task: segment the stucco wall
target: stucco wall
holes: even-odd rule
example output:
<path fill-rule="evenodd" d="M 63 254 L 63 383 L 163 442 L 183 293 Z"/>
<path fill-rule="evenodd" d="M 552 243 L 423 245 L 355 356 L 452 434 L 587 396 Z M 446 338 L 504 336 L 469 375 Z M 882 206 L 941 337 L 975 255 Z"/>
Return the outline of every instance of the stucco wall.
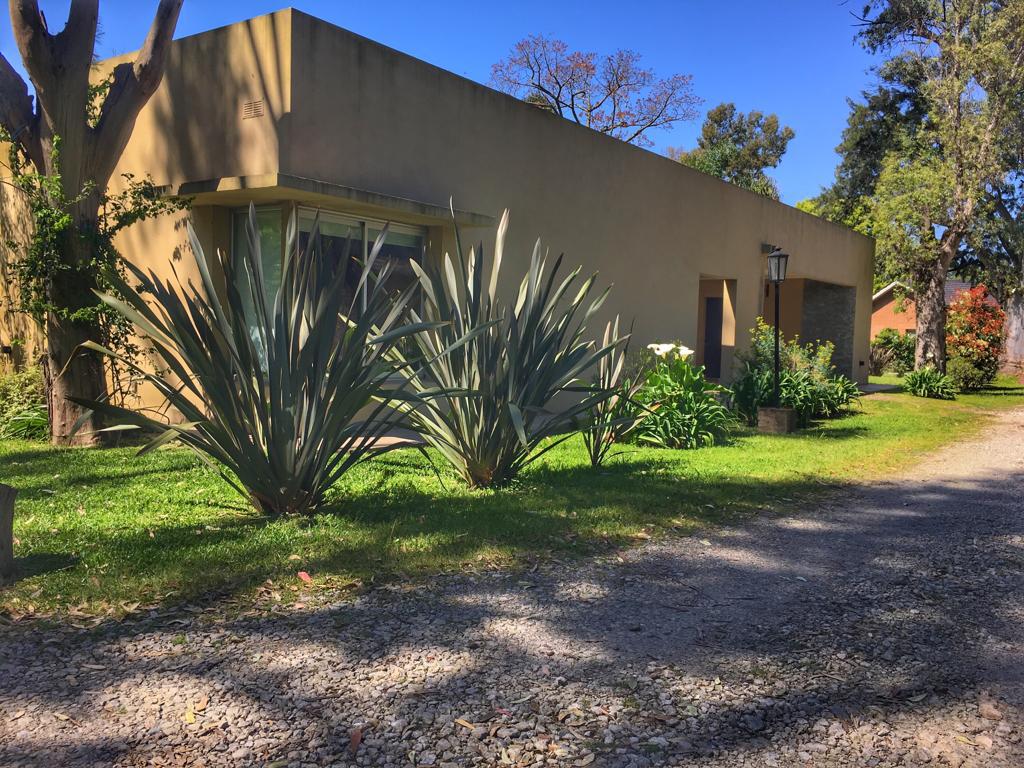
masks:
<path fill-rule="evenodd" d="M 790 276 L 858 287 L 857 314 L 851 359 L 867 360 L 873 243 L 859 234 L 696 172 L 666 158 L 604 136 L 445 71 L 299 13 L 292 14 L 294 62 L 291 140 L 281 151 L 281 171 L 300 176 L 339 178 L 351 186 L 442 204 L 451 195 L 458 207 L 497 217 L 505 206 L 511 210 L 511 229 L 505 257 L 510 271 L 522 269 L 537 236 L 554 252 L 565 252 L 568 264 L 583 263 L 615 286 L 606 312 L 636 320 L 637 341 L 680 339 L 692 347 L 698 344 L 699 281 L 702 276 L 737 280 L 737 346 L 744 347 L 759 308 L 765 264 L 761 243 L 780 244 L 790 252 Z M 490 231 L 470 232 L 490 246 Z M 318 73 L 331 72 L 329 87 Z"/>
<path fill-rule="evenodd" d="M 554 254 L 565 252 L 567 265 L 581 264 L 615 287 L 595 330 L 615 313 L 635 323 L 636 345 L 673 338 L 697 348 L 700 278 L 729 280 L 735 348 L 743 348 L 764 298 L 762 242 L 782 245 L 791 255 L 789 276 L 857 287 L 852 357 L 856 375 L 865 375 L 871 310 L 872 241 L 849 230 L 701 174 L 661 156 L 609 138 L 487 88 L 290 9 L 174 42 L 165 81 L 141 116 L 117 172 L 148 173 L 171 191 L 195 195 L 193 218 L 205 248 L 230 248 L 229 208 L 254 202 L 296 201 L 430 226 L 433 255 L 452 245 L 452 231 L 439 211 L 452 199 L 467 214 L 463 238 L 493 247 L 493 224 L 507 206 L 512 214 L 506 253 L 506 292 L 510 294 L 538 236 Z M 167 217 L 124 234 L 118 244 L 127 256 L 166 275 L 171 259 L 184 254 L 182 218 Z M 247 117 L 246 104 L 263 101 L 263 114 Z"/>
<path fill-rule="evenodd" d="M 43 352 L 43 336 L 41 326 L 25 313 L 17 311 L 21 304 L 18 285 L 14 278 L 14 260 L 19 258 L 31 235 L 31 226 L 26 205 L 21 192 L 8 184 L 0 184 L 0 373 L 22 368 L 37 363 Z M 5 150 L 0 144 L 0 152 Z"/>

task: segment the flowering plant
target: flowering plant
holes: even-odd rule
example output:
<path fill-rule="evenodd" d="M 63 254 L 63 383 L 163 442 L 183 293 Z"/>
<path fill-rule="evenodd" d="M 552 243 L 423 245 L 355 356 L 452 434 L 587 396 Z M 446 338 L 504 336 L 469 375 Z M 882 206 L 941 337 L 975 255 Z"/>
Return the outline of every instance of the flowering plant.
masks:
<path fill-rule="evenodd" d="M 1001 308 L 987 296 L 987 289 L 983 284 L 972 289 L 960 292 L 948 307 L 946 333 L 947 352 L 949 358 L 960 358 L 971 365 L 983 375 L 986 383 L 992 381 L 997 374 L 1003 347 L 1005 314 Z"/>
<path fill-rule="evenodd" d="M 675 357 L 684 360 L 693 355 L 693 350 L 682 344 L 670 343 L 653 343 L 646 346 L 655 356 L 665 359 Z"/>
<path fill-rule="evenodd" d="M 695 448 L 712 445 L 723 440 L 733 420 L 729 411 L 722 402 L 729 391 L 707 380 L 704 367 L 693 364 L 690 359 L 694 351 L 681 344 L 651 344 L 647 347 L 657 358 L 647 372 L 642 384 L 634 398 L 643 411 L 643 417 L 632 430 L 632 440 L 665 448 Z"/>

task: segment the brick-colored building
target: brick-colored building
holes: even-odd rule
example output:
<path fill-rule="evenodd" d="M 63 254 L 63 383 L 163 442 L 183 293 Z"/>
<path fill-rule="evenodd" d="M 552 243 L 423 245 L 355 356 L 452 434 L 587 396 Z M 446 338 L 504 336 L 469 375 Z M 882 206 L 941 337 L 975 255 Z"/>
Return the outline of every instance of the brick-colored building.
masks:
<path fill-rule="evenodd" d="M 883 329 L 890 328 L 903 332 L 916 332 L 916 308 L 907 288 L 901 283 L 894 281 L 875 293 L 872 298 L 872 308 L 870 337 L 873 339 Z M 969 283 L 957 280 L 946 280 L 945 297 L 947 307 L 958 294 L 972 287 Z"/>

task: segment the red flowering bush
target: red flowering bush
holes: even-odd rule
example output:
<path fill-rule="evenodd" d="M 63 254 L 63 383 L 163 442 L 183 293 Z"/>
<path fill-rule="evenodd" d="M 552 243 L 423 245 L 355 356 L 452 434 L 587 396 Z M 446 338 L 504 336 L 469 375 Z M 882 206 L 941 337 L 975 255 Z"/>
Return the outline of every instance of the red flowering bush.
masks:
<path fill-rule="evenodd" d="M 987 298 L 987 290 L 982 284 L 974 288 L 960 293 L 949 305 L 947 319 L 947 354 L 949 359 L 958 358 L 974 367 L 984 378 L 986 382 L 991 382 L 997 374 L 1003 346 L 1005 314 L 999 306 Z"/>

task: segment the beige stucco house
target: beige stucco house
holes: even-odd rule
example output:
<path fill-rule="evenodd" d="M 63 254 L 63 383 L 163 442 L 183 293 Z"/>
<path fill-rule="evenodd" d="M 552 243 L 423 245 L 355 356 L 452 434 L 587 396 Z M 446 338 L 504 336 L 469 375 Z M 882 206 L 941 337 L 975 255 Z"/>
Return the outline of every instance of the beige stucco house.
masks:
<path fill-rule="evenodd" d="M 464 241 L 482 240 L 489 250 L 502 209 L 510 209 L 511 223 L 504 268 L 508 276 L 524 270 L 535 238 L 615 286 L 599 324 L 616 313 L 635 324 L 636 344 L 677 339 L 695 349 L 712 374 L 729 380 L 734 351 L 748 343 L 748 330 L 771 303 L 763 245 L 779 245 L 790 253 L 789 277 L 782 289 L 784 331 L 835 341 L 838 367 L 862 381 L 866 378 L 871 311 L 873 242 L 857 233 L 694 171 L 669 159 L 607 137 L 454 74 L 292 9 L 176 40 L 162 86 L 140 116 L 118 172 L 148 173 L 170 192 L 194 197 L 190 216 L 206 251 L 245 248 L 241 214 L 251 201 L 258 207 L 267 253 L 278 259 L 283 219 L 297 208 L 303 228 L 320 208 L 323 234 L 339 244 L 346 236 L 372 241 L 383 222 L 392 222 L 387 253 L 399 260 L 425 252 L 435 259 L 453 244 L 449 199 L 453 200 Z M 185 230 L 179 216 L 137 225 L 122 236 L 119 248 L 130 260 L 165 271 L 173 259 L 187 269 Z"/>

